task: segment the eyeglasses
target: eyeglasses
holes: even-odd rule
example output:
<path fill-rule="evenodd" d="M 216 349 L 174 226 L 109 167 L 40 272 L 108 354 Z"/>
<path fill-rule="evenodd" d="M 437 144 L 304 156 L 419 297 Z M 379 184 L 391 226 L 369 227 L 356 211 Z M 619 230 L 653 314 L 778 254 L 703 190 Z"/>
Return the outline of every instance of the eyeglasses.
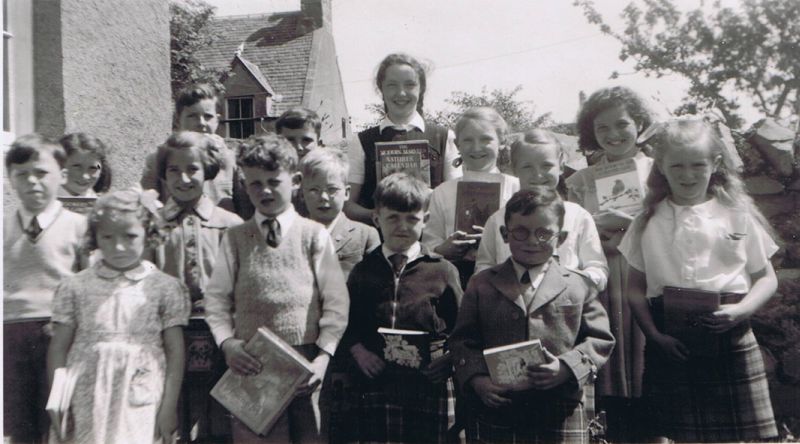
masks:
<path fill-rule="evenodd" d="M 538 228 L 532 233 L 538 242 L 545 243 L 549 241 L 561 233 L 559 232 L 554 232 L 545 228 Z M 510 234 L 513 239 L 520 242 L 528 240 L 530 238 L 531 234 L 530 230 L 525 227 L 519 226 L 510 231 Z"/>

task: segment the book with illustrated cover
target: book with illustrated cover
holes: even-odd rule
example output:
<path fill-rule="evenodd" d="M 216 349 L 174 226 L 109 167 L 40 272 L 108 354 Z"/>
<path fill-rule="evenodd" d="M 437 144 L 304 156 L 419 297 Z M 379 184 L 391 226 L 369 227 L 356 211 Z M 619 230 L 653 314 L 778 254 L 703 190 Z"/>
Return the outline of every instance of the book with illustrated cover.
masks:
<path fill-rule="evenodd" d="M 308 360 L 269 329 L 261 326 L 245 346 L 245 350 L 261 362 L 262 369 L 260 373 L 250 376 L 241 376 L 228 369 L 210 392 L 215 399 L 255 433 L 262 435 L 268 433 L 276 421 L 294 398 L 296 390 L 312 376 L 313 371 Z"/>
<path fill-rule="evenodd" d="M 540 340 L 537 339 L 486 349 L 482 351 L 492 380 L 495 384 L 507 386 L 513 389 L 519 389 L 521 384 L 525 383 L 527 368 L 530 365 L 537 365 L 546 362 L 542 345 Z"/>
<path fill-rule="evenodd" d="M 85 197 L 71 196 L 69 197 L 58 197 L 58 200 L 62 203 L 63 207 L 67 209 L 76 213 L 83 214 L 88 214 L 92 209 L 96 201 L 97 197 Z"/>
<path fill-rule="evenodd" d="M 592 166 L 592 173 L 594 177 L 597 198 L 600 211 L 615 209 L 633 215 L 640 213 L 646 189 L 644 179 L 644 174 L 638 170 L 638 166 L 635 159 L 631 158 Z"/>
<path fill-rule="evenodd" d="M 501 183 L 497 182 L 484 182 L 462 181 L 457 183 L 456 212 L 455 231 L 459 230 L 468 233 L 474 233 L 477 231 L 472 226 L 479 226 L 483 227 L 490 216 L 500 208 L 501 192 Z"/>
<path fill-rule="evenodd" d="M 664 314 L 664 323 L 665 333 L 676 338 L 686 345 L 694 356 L 713 356 L 719 353 L 719 336 L 709 331 L 702 326 L 699 318 L 703 315 L 716 311 L 720 306 L 720 292 L 666 286 L 663 290 Z"/>
<path fill-rule="evenodd" d="M 430 153 L 429 142 L 426 140 L 411 140 L 409 141 L 381 142 L 375 142 L 377 179 L 378 182 L 385 177 L 395 172 L 404 171 L 417 177 L 430 186 L 431 182 L 430 177 Z"/>
<path fill-rule="evenodd" d="M 52 425 L 52 429 L 56 431 L 60 440 L 66 440 L 70 431 L 70 406 L 76 384 L 81 372 L 80 367 L 63 367 L 55 370 L 51 389 L 46 406 L 46 410 L 51 420 Z"/>
<path fill-rule="evenodd" d="M 383 354 L 383 359 L 391 365 L 401 369 L 412 369 L 417 370 L 425 367 L 431 362 L 431 345 L 428 333 L 424 331 L 395 329 L 380 327 L 377 332 L 382 336 L 384 341 Z"/>

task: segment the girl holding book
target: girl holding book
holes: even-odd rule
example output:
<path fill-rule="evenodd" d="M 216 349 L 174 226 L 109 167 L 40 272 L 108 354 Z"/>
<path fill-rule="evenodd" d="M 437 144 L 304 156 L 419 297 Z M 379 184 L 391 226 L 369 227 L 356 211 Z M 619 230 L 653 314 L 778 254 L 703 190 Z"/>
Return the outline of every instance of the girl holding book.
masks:
<path fill-rule="evenodd" d="M 654 147 L 655 165 L 650 174 L 644 212 L 636 219 L 618 247 L 630 265 L 628 294 L 633 312 L 647 338 L 644 397 L 652 408 L 648 413 L 654 431 L 677 442 L 726 442 L 763 440 L 777 437 L 763 360 L 749 322 L 750 317 L 771 298 L 777 287 L 777 279 L 769 258 L 778 248 L 771 238 L 768 224 L 746 193 L 722 141 L 707 122 L 699 120 L 677 120 L 654 126 L 650 143 Z M 664 332 L 670 328 L 663 313 L 671 308 L 663 296 L 666 287 L 711 291 L 705 297 L 719 296 L 720 308 L 697 319 L 715 346 L 711 352 L 701 353 Z"/>
<path fill-rule="evenodd" d="M 596 390 L 598 410 L 606 410 L 608 423 L 608 438 L 612 440 L 637 440 L 636 428 L 641 422 L 634 419 L 639 411 L 634 401 L 641 396 L 641 380 L 643 369 L 644 336 L 633 321 L 628 303 L 625 299 L 628 265 L 616 249 L 634 215 L 613 209 L 601 210 L 594 175 L 594 168 L 590 167 L 577 172 L 565 180 L 569 200 L 579 204 L 592 214 L 599 233 L 609 270 L 606 288 L 599 296 L 609 315 L 612 331 L 617 341 L 613 354 L 598 376 Z M 577 115 L 578 141 L 591 163 L 600 167 L 633 160 L 638 176 L 640 186 L 644 184 L 652 166 L 652 159 L 644 155 L 636 138 L 651 125 L 652 117 L 643 99 L 628 87 L 616 86 L 595 91 L 587 100 Z"/>
<path fill-rule="evenodd" d="M 67 181 L 59 191 L 58 197 L 97 197 L 98 194 L 106 192 L 110 188 L 112 175 L 110 167 L 106 159 L 107 151 L 105 144 L 97 138 L 85 133 L 74 133 L 63 136 L 60 142 L 68 156 L 66 163 Z"/>
<path fill-rule="evenodd" d="M 500 207 L 520 188 L 519 180 L 515 177 L 501 173 L 497 167 L 497 160 L 501 149 L 506 145 L 508 130 L 506 122 L 495 110 L 489 107 L 474 107 L 467 110 L 458 120 L 455 127 L 456 143 L 464 171 L 462 177 L 449 180 L 436 187 L 432 193 L 430 207 L 430 217 L 421 241 L 430 249 L 454 263 L 459 270 L 462 286 L 466 288 L 466 283 L 474 271 L 476 250 L 483 230 L 483 222 L 479 225 L 470 225 L 469 230 L 456 229 L 457 220 L 465 216 L 457 214 L 458 200 L 471 198 L 476 196 L 459 195 L 458 188 L 460 182 L 499 183 L 499 192 L 494 203 Z M 479 199 L 477 204 L 468 210 L 474 213 L 484 210 L 486 219 L 491 215 L 491 209 L 481 207 L 490 203 Z"/>
<path fill-rule="evenodd" d="M 393 53 L 385 57 L 378 67 L 376 77 L 376 86 L 382 97 L 385 115 L 378 125 L 363 131 L 348 141 L 348 151 L 350 166 L 349 181 L 351 189 L 350 198 L 344 209 L 348 217 L 363 223 L 372 224 L 373 194 L 378 181 L 376 166 L 376 142 L 423 140 L 428 142 L 430 166 L 429 174 L 431 187 L 434 188 L 443 182 L 461 175 L 461 170 L 454 162 L 458 155 L 454 143 L 454 134 L 446 128 L 423 119 L 422 114 L 424 97 L 426 90 L 426 70 L 420 62 L 412 56 L 401 53 Z"/>
<path fill-rule="evenodd" d="M 183 326 L 187 325 L 190 308 L 186 289 L 178 280 L 159 271 L 152 263 L 142 260 L 145 247 L 156 240 L 159 232 L 156 223 L 155 193 L 144 193 L 139 190 L 123 190 L 99 197 L 89 218 L 86 247 L 102 251 L 102 259 L 90 268 L 62 281 L 55 294 L 52 319 L 54 330 L 48 352 L 48 370 L 51 380 L 56 368 L 79 368 L 79 374 L 70 406 L 74 415 L 73 442 L 122 443 L 172 442 L 177 425 L 177 403 L 184 371 Z"/>

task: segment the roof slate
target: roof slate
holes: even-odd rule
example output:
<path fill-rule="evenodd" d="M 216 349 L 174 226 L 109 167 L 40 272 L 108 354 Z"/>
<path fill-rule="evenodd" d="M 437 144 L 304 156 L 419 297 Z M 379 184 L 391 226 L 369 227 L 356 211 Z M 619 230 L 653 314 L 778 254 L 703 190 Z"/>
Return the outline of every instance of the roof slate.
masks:
<path fill-rule="evenodd" d="M 299 12 L 222 17 L 215 18 L 211 25 L 220 37 L 213 45 L 197 52 L 197 56 L 203 65 L 209 68 L 229 68 L 239 44 L 245 43 L 241 57 L 258 66 L 275 93 L 282 96 L 282 100 L 274 103 L 275 113 L 281 113 L 292 107 L 301 106 L 302 102 L 311 52 L 313 37 L 313 26 L 307 26 L 308 19 L 303 13 Z"/>

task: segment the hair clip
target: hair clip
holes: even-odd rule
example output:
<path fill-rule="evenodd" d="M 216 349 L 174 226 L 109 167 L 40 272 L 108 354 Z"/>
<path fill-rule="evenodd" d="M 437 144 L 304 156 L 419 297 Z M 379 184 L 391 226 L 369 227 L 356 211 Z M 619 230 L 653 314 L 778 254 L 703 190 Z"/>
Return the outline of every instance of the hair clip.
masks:
<path fill-rule="evenodd" d="M 463 160 L 461 157 L 457 157 L 452 161 L 452 165 L 454 168 L 458 168 L 459 167 L 463 164 Z"/>

